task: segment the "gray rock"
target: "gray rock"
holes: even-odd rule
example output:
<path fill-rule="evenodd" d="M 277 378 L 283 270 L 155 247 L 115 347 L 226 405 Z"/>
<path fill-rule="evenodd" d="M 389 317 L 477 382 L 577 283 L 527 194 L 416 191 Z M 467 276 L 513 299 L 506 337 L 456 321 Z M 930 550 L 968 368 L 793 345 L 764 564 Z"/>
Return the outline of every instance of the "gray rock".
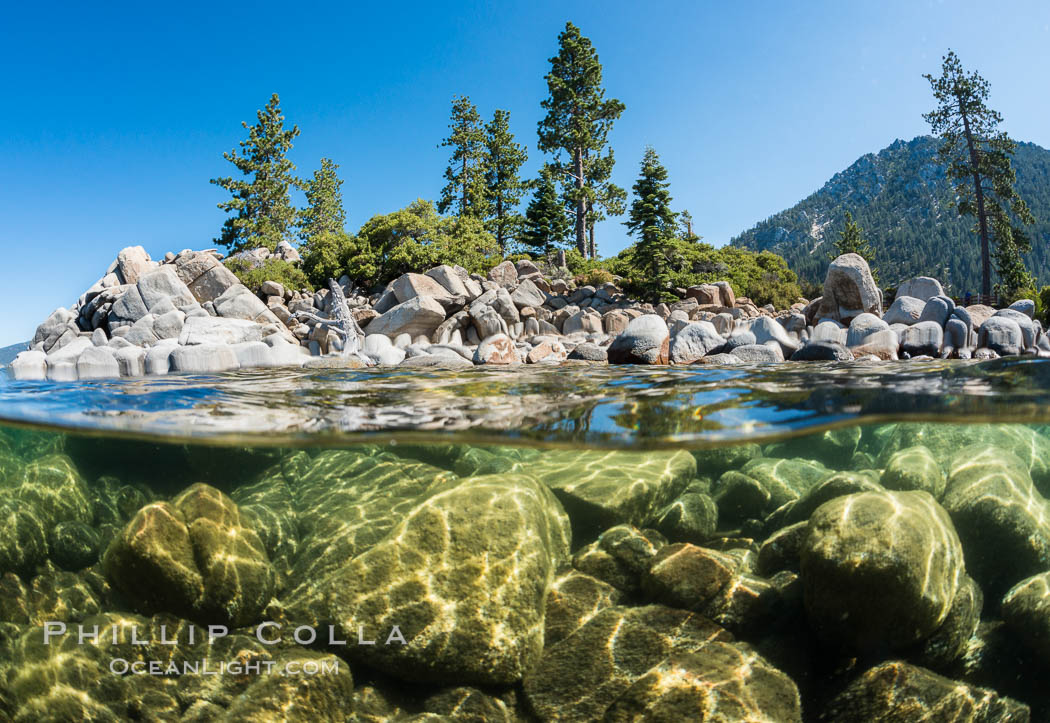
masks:
<path fill-rule="evenodd" d="M 827 341 L 809 341 L 790 356 L 790 361 L 851 361 L 854 357 L 853 353 L 837 342 Z"/>
<path fill-rule="evenodd" d="M 163 314 L 155 318 L 152 328 L 154 335 L 159 339 L 163 339 L 167 338 L 176 339 L 180 336 L 186 317 L 185 313 L 176 309 Z"/>
<path fill-rule="evenodd" d="M 846 327 L 837 321 L 829 319 L 823 319 L 817 323 L 811 336 L 809 341 L 816 342 L 832 342 L 845 346 L 848 332 Z"/>
<path fill-rule="evenodd" d="M 430 276 L 413 273 L 406 273 L 393 281 L 390 286 L 398 302 L 402 303 L 418 296 L 426 296 L 431 297 L 443 304 L 452 301 L 452 294 L 440 283 Z"/>
<path fill-rule="evenodd" d="M 180 333 L 178 341 L 180 345 L 186 346 L 199 345 L 227 345 L 253 341 L 262 341 L 262 327 L 255 322 L 241 319 L 231 319 L 207 316 L 187 318 Z"/>
<path fill-rule="evenodd" d="M 239 283 L 228 288 L 217 298 L 213 302 L 216 313 L 219 317 L 231 319 L 240 319 L 263 323 L 278 322 L 277 318 L 269 310 L 265 303 L 242 284 Z"/>
<path fill-rule="evenodd" d="M 301 257 L 299 253 L 288 241 L 282 240 L 276 245 L 274 255 L 288 263 L 293 264 L 301 263 Z"/>
<path fill-rule="evenodd" d="M 449 295 L 457 297 L 462 296 L 466 297 L 469 301 L 480 295 L 480 290 L 476 293 L 471 293 L 462 279 L 451 266 L 443 265 L 428 270 L 425 275 L 437 281 L 445 290 Z"/>
<path fill-rule="evenodd" d="M 1035 308 L 1035 304 L 1033 300 L 1029 299 L 1021 299 L 1011 304 L 1008 308 L 1024 314 L 1031 319 L 1034 318 Z"/>
<path fill-rule="evenodd" d="M 953 316 L 947 320 L 945 327 L 945 346 L 950 346 L 955 349 L 961 349 L 969 346 L 969 329 L 962 319 Z"/>
<path fill-rule="evenodd" d="M 78 378 L 82 380 L 91 379 L 113 378 L 120 376 L 120 369 L 116 359 L 109 348 L 91 346 L 83 351 L 77 358 L 76 365 Z"/>
<path fill-rule="evenodd" d="M 141 275 L 149 271 L 153 267 L 150 258 L 142 246 L 132 246 L 122 249 L 117 255 L 117 271 L 125 284 L 135 284 Z"/>
<path fill-rule="evenodd" d="M 175 308 L 196 303 L 194 296 L 178 276 L 174 267 L 170 265 L 164 265 L 141 276 L 138 281 L 137 287 L 141 297 L 148 310 L 152 312 L 156 309 L 162 313 L 167 310 L 157 308 L 166 302 Z"/>
<path fill-rule="evenodd" d="M 949 298 L 944 296 L 937 296 L 928 300 L 919 319 L 920 322 L 930 321 L 934 322 L 943 327 L 955 306 L 953 301 Z"/>
<path fill-rule="evenodd" d="M 94 346 L 104 346 L 108 344 L 108 338 L 103 328 L 96 328 L 91 335 L 91 341 Z"/>
<path fill-rule="evenodd" d="M 29 350 L 18 353 L 10 365 L 10 369 L 14 377 L 19 380 L 43 380 L 47 378 L 47 357 L 43 351 L 35 350 Z"/>
<path fill-rule="evenodd" d="M 718 352 L 725 346 L 725 340 L 716 330 L 713 324 L 707 321 L 697 321 L 689 324 L 678 331 L 671 339 L 669 355 L 670 362 L 674 364 L 690 364 L 709 354 Z"/>
<path fill-rule="evenodd" d="M 781 345 L 774 343 L 767 344 L 750 344 L 737 347 L 732 350 L 731 354 L 748 363 L 756 363 L 779 362 L 785 361 Z"/>
<path fill-rule="evenodd" d="M 866 312 L 881 316 L 882 309 L 880 292 L 874 281 L 867 263 L 862 257 L 856 254 L 843 254 L 830 263 L 825 280 L 820 312 L 820 316 L 847 322 L 862 313 Z"/>
<path fill-rule="evenodd" d="M 511 294 L 511 298 L 516 307 L 520 309 L 526 307 L 538 307 L 543 305 L 546 301 L 547 295 L 538 288 L 533 281 L 529 279 L 522 280 Z"/>
<path fill-rule="evenodd" d="M 943 289 L 939 281 L 930 277 L 915 277 L 901 283 L 896 292 L 897 297 L 906 296 L 918 299 L 925 302 L 934 297 L 944 295 Z"/>
<path fill-rule="evenodd" d="M 750 329 L 758 344 L 767 344 L 774 343 L 780 346 L 784 358 L 788 357 L 798 349 L 800 344 L 783 326 L 770 317 L 762 316 L 754 320 Z"/>
<path fill-rule="evenodd" d="M 114 351 L 113 355 L 119 367 L 119 372 L 122 377 L 137 377 L 142 376 L 145 372 L 145 366 L 146 350 L 133 346 L 128 346 Z"/>
<path fill-rule="evenodd" d="M 113 303 L 108 317 L 110 327 L 126 324 L 133 324 L 147 314 L 148 310 L 136 286 L 127 286 L 121 296 Z"/>
<path fill-rule="evenodd" d="M 910 296 L 900 295 L 899 293 L 883 316 L 883 320 L 888 324 L 900 324 L 911 325 L 920 320 L 927 301 Z"/>
<path fill-rule="evenodd" d="M 562 330 L 565 335 L 576 333 L 603 333 L 603 321 L 601 316 L 597 312 L 590 308 L 586 308 L 579 311 L 567 318 L 564 322 Z"/>
<path fill-rule="evenodd" d="M 170 369 L 170 358 L 171 354 L 177 346 L 177 344 L 163 342 L 147 350 L 145 360 L 144 366 L 146 374 L 153 375 L 164 375 L 169 373 Z"/>
<path fill-rule="evenodd" d="M 370 322 L 367 329 L 370 334 L 384 334 L 393 338 L 402 333 L 407 333 L 414 337 L 420 335 L 430 337 L 445 318 L 445 311 L 441 304 L 431 297 L 418 296 L 396 305 Z"/>
<path fill-rule="evenodd" d="M 943 330 L 940 324 L 934 321 L 920 321 L 906 329 L 900 341 L 900 349 L 902 353 L 906 353 L 911 356 L 928 355 L 932 357 L 939 357 L 943 341 Z"/>
<path fill-rule="evenodd" d="M 487 278 L 505 288 L 513 287 L 518 281 L 518 274 L 515 265 L 509 261 L 504 261 L 490 270 Z"/>
<path fill-rule="evenodd" d="M 592 342 L 584 342 L 576 346 L 569 354 L 568 358 L 572 360 L 578 360 L 596 362 L 608 362 L 607 349 Z"/>
<path fill-rule="evenodd" d="M 608 350 L 609 362 L 615 364 L 667 364 L 669 360 L 670 337 L 668 328 L 663 319 L 654 314 L 646 314 L 632 320 L 623 334 L 615 338 Z"/>
<path fill-rule="evenodd" d="M 179 346 L 174 348 L 169 357 L 170 371 L 177 372 L 201 374 L 216 373 L 234 370 L 239 367 L 237 357 L 231 346 L 226 344 L 201 344 L 190 346 Z"/>
<path fill-rule="evenodd" d="M 420 368 L 467 369 L 475 368 L 473 362 L 467 360 L 456 354 L 437 354 L 431 353 L 418 356 L 409 357 L 400 363 L 399 367 Z"/>
<path fill-rule="evenodd" d="M 1023 348 L 1024 337 L 1021 328 L 1014 319 L 1003 316 L 993 316 L 982 323 L 978 332 L 978 346 L 990 349 L 1001 356 L 1007 356 L 1020 354 Z"/>
<path fill-rule="evenodd" d="M 1022 350 L 1030 348 L 1034 346 L 1039 330 L 1038 322 L 1035 322 L 1025 314 L 1011 308 L 998 310 L 992 318 L 1007 318 L 1012 320 L 1017 323 L 1022 333 L 1022 342 L 1021 346 Z"/>
<path fill-rule="evenodd" d="M 889 326 L 887 322 L 874 315 L 869 313 L 859 315 L 852 320 L 848 328 L 846 343 L 846 347 L 854 347 L 863 345 L 870 336 L 881 331 L 888 330 Z"/>

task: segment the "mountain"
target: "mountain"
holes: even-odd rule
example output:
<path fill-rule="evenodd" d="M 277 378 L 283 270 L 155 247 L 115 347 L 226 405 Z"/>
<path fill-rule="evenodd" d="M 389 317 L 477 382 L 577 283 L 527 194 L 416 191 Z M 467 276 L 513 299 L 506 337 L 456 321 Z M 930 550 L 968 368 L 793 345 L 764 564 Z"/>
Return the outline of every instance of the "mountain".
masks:
<path fill-rule="evenodd" d="M 876 252 L 874 265 L 884 286 L 891 287 L 908 278 L 922 274 L 938 278 L 952 294 L 976 293 L 980 287 L 980 253 L 973 218 L 960 218 L 955 207 L 955 195 L 936 156 L 939 140 L 929 136 L 920 136 L 908 142 L 898 140 L 876 154 L 864 155 L 842 172 L 835 174 L 822 188 L 789 209 L 777 213 L 730 241 L 734 245 L 754 250 L 770 250 L 783 256 L 803 282 L 822 283 L 846 210 L 851 212 Z M 1019 194 L 1026 200 L 1037 221 L 1027 228 L 1034 249 L 1026 260 L 1039 285 L 1050 284 L 1050 151 L 1031 143 L 1019 143 L 1013 160 Z"/>

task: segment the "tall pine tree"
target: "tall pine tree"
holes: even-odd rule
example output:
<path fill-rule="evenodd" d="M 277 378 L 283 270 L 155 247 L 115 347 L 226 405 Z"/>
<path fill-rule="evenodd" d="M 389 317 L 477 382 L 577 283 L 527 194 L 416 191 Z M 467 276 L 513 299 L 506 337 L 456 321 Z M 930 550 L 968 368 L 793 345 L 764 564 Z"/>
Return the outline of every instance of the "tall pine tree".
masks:
<path fill-rule="evenodd" d="M 637 240 L 632 251 L 634 267 L 640 271 L 640 278 L 635 280 L 636 285 L 656 301 L 667 295 L 670 282 L 670 260 L 677 223 L 677 215 L 671 209 L 671 197 L 669 191 L 668 174 L 653 147 L 647 147 L 642 161 L 640 175 L 633 187 L 634 199 L 629 210 L 629 219 L 625 223 L 629 231 Z"/>
<path fill-rule="evenodd" d="M 834 243 L 834 252 L 831 256 L 832 259 L 844 254 L 853 253 L 859 255 L 870 264 L 875 260 L 875 250 L 863 236 L 863 232 L 860 226 L 854 220 L 850 211 L 844 211 L 844 227 L 839 233 L 839 237 Z M 878 271 L 872 266 L 871 270 L 874 280 L 878 283 Z"/>
<path fill-rule="evenodd" d="M 486 140 L 484 127 L 477 109 L 467 96 L 456 96 L 453 100 L 449 126 L 450 134 L 439 146 L 453 148 L 449 163 L 444 174 L 447 184 L 442 190 L 437 207 L 442 214 L 454 208 L 457 216 L 484 217 L 486 188 L 485 169 Z"/>
<path fill-rule="evenodd" d="M 487 212 L 486 228 L 495 236 L 501 253 L 505 254 L 509 243 L 520 233 L 523 218 L 517 210 L 526 189 L 526 183 L 519 177 L 519 170 L 527 159 L 527 151 L 514 141 L 514 137 L 509 128 L 509 112 L 502 110 L 495 110 L 492 121 L 485 126 L 486 148 L 484 161 L 486 188 Z"/>
<path fill-rule="evenodd" d="M 946 165 L 959 197 L 958 210 L 960 214 L 974 216 L 981 245 L 981 294 L 991 294 L 991 240 L 996 242 L 996 267 L 1001 276 L 1012 276 L 1011 284 L 1023 279 L 1017 271 L 1024 268 L 1020 254 L 1030 250 L 1030 240 L 1015 223 L 1032 224 L 1034 220 L 1026 204 L 1013 189 L 1016 177 L 1010 161 L 1016 145 L 998 126 L 1002 119 L 1000 114 L 987 106 L 990 84 L 976 72 L 966 74 L 956 54 L 950 50 L 943 60 L 941 76 L 923 75 L 930 83 L 938 107 L 923 117 L 942 141 L 938 157 Z"/>
<path fill-rule="evenodd" d="M 522 245 L 534 252 L 548 256 L 553 250 L 564 246 L 570 232 L 570 222 L 558 193 L 553 176 L 553 169 L 546 165 L 541 171 L 539 179 L 533 182 L 534 194 L 526 210 L 524 226 L 520 239 Z"/>
<path fill-rule="evenodd" d="M 587 176 L 588 188 L 592 191 L 591 198 L 588 202 L 587 222 L 588 238 L 588 254 L 592 259 L 597 257 L 595 230 L 596 224 L 610 216 L 620 216 L 626 212 L 627 191 L 611 182 L 610 177 L 615 162 L 613 150 L 609 148 L 604 156 L 589 162 L 589 156 L 585 158 L 585 167 L 588 171 Z"/>
<path fill-rule="evenodd" d="M 679 236 L 684 241 L 692 243 L 698 242 L 703 238 L 694 232 L 694 221 L 691 213 L 687 210 L 682 210 L 678 215 Z"/>
<path fill-rule="evenodd" d="M 604 158 L 602 151 L 613 123 L 623 113 L 624 105 L 616 99 L 606 100 L 602 82 L 602 68 L 593 45 L 572 23 L 567 23 L 564 31 L 559 34 L 559 54 L 550 59 L 551 69 L 546 78 L 550 96 L 541 103 L 547 114 L 538 127 L 540 150 L 556 154 L 555 166 L 560 177 L 570 179 L 568 195 L 575 211 L 575 237 L 577 249 L 586 257 L 590 251 L 587 230 L 589 213 L 596 204 L 595 178 L 594 163 Z M 608 159 L 610 173 L 612 155 Z"/>
<path fill-rule="evenodd" d="M 292 141 L 300 132 L 297 126 L 285 130 L 278 94 L 274 93 L 264 109 L 257 112 L 257 123 L 250 127 L 244 121 L 242 125 L 249 133 L 248 139 L 240 142 L 240 152 L 236 149 L 223 154 L 246 178 L 220 177 L 209 181 L 232 193 L 233 199 L 217 204 L 224 212 L 236 214 L 225 220 L 220 237 L 214 240 L 234 252 L 263 246 L 273 251 L 280 241 L 289 240 L 295 227 L 298 215 L 291 203 L 289 188 L 299 187 L 301 182 L 293 174 L 295 167 L 287 157 L 287 153 L 292 147 Z"/>
<path fill-rule="evenodd" d="M 346 222 L 346 215 L 343 203 L 341 188 L 343 181 L 337 176 L 338 164 L 327 158 L 321 158 L 321 168 L 314 172 L 312 179 L 305 184 L 305 193 L 308 206 L 301 211 L 300 238 L 307 244 L 313 239 L 325 234 L 331 234 L 343 232 Z"/>

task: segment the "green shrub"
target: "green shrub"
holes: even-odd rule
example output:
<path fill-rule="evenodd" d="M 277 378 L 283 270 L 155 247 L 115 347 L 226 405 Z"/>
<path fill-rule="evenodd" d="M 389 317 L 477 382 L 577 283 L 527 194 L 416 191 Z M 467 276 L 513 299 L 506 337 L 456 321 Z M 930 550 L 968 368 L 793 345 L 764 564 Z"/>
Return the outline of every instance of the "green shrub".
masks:
<path fill-rule="evenodd" d="M 286 288 L 294 290 L 308 289 L 312 291 L 313 287 L 304 272 L 299 268 L 281 259 L 270 257 L 254 268 L 249 260 L 242 258 L 227 259 L 225 264 L 238 278 L 243 284 L 254 292 L 257 292 L 262 283 L 268 280 L 278 282 Z"/>
<path fill-rule="evenodd" d="M 578 275 L 575 278 L 577 284 L 599 287 L 606 283 L 614 282 L 614 274 L 603 268 L 595 268 Z"/>
<path fill-rule="evenodd" d="M 302 268 L 310 282 L 319 287 L 324 287 L 329 278 L 339 279 L 345 273 L 356 281 L 368 284 L 374 281 L 377 271 L 374 256 L 366 241 L 343 232 L 321 234 L 313 238 L 300 249 L 303 262 Z"/>

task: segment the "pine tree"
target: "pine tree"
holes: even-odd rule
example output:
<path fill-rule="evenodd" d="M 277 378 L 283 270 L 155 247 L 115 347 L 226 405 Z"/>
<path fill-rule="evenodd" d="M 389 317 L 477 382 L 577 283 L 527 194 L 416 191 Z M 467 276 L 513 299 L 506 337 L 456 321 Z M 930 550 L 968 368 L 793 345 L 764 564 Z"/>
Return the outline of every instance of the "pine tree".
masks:
<path fill-rule="evenodd" d="M 692 243 L 698 242 L 703 238 L 694 232 L 694 223 L 693 218 L 691 214 L 688 210 L 684 210 L 678 213 L 678 228 L 679 237 L 684 241 Z"/>
<path fill-rule="evenodd" d="M 341 188 L 343 182 L 337 175 L 338 164 L 327 158 L 321 158 L 321 168 L 314 172 L 312 179 L 305 184 L 305 193 L 308 205 L 301 212 L 300 237 L 307 245 L 311 239 L 323 234 L 343 232 L 346 222 L 346 214 L 344 209 Z"/>
<path fill-rule="evenodd" d="M 609 148 L 605 156 L 589 162 L 589 154 L 585 159 L 588 187 L 592 192 L 592 198 L 588 203 L 587 221 L 588 239 L 588 255 L 592 258 L 597 258 L 597 251 L 595 235 L 595 227 L 597 223 L 606 219 L 609 215 L 616 216 L 622 215 L 626 212 L 627 191 L 611 182 L 610 177 L 615 162 L 613 150 Z"/>
<path fill-rule="evenodd" d="M 998 126 L 1003 117 L 986 105 L 989 94 L 989 83 L 976 72 L 966 74 L 956 54 L 950 50 L 943 60 L 941 78 L 927 74 L 938 108 L 922 116 L 942 141 L 938 156 L 947 167 L 959 198 L 958 210 L 960 214 L 974 216 L 981 245 L 981 294 L 991 294 L 991 261 L 990 242 L 993 237 L 996 243 L 996 265 L 1000 275 L 1005 273 L 1017 278 L 1017 269 L 1024 267 L 1019 253 L 1030 246 L 1024 233 L 1012 221 L 1011 216 L 1023 224 L 1032 224 L 1034 220 L 1027 206 L 1014 189 L 1016 177 L 1010 161 L 1017 145 Z"/>
<path fill-rule="evenodd" d="M 443 140 L 439 147 L 449 147 L 453 149 L 449 164 L 444 174 L 447 184 L 442 190 L 437 207 L 442 214 L 452 208 L 456 208 L 456 215 L 461 217 L 468 216 L 479 218 L 484 217 L 486 185 L 484 164 L 486 149 L 485 131 L 476 107 L 466 95 L 453 97 L 449 136 Z"/>
<path fill-rule="evenodd" d="M 523 217 L 516 211 L 526 190 L 526 185 L 519 176 L 519 170 L 527 159 L 527 151 L 514 141 L 514 137 L 509 128 L 509 112 L 496 109 L 492 121 L 485 126 L 486 148 L 484 161 L 486 186 L 487 216 L 486 227 L 496 238 L 501 253 L 505 254 L 509 243 L 520 233 Z"/>
<path fill-rule="evenodd" d="M 541 170 L 540 178 L 533 183 L 534 194 L 526 210 L 524 226 L 520 239 L 522 244 L 535 252 L 548 256 L 553 250 L 564 246 L 570 230 L 570 222 L 558 193 L 553 177 L 553 171 L 549 166 Z"/>
<path fill-rule="evenodd" d="M 642 161 L 640 175 L 633 187 L 634 197 L 626 224 L 630 234 L 637 238 L 633 253 L 634 265 L 642 275 L 635 283 L 655 300 L 666 295 L 670 280 L 670 259 L 676 227 L 676 215 L 671 209 L 671 197 L 669 191 L 668 174 L 653 147 L 647 147 Z"/>
<path fill-rule="evenodd" d="M 264 109 L 257 112 L 257 124 L 250 127 L 244 121 L 242 125 L 249 133 L 248 139 L 240 142 L 240 153 L 236 148 L 223 156 L 250 180 L 228 177 L 216 178 L 209 181 L 232 193 L 233 199 L 217 205 L 224 212 L 237 214 L 225 220 L 220 237 L 214 240 L 234 252 L 263 246 L 273 251 L 280 241 L 289 239 L 296 225 L 297 213 L 291 202 L 289 190 L 300 186 L 301 182 L 293 174 L 295 167 L 285 154 L 292 148 L 292 141 L 300 132 L 296 125 L 286 131 L 278 96 L 275 92 Z"/>
<path fill-rule="evenodd" d="M 576 247 L 584 257 L 590 252 L 587 233 L 588 215 L 598 201 L 594 186 L 595 170 L 587 167 L 603 158 L 602 153 L 613 123 L 623 113 L 624 105 L 616 99 L 605 100 L 602 84 L 602 68 L 592 44 L 572 23 L 567 23 L 566 28 L 559 36 L 559 54 L 550 59 L 551 71 L 546 77 L 549 95 L 541 104 L 548 114 L 538 125 L 540 151 L 555 153 L 559 178 L 571 179 L 568 195 L 574 206 Z M 607 155 L 610 173 L 612 154 Z"/>
<path fill-rule="evenodd" d="M 843 254 L 852 253 L 859 255 L 870 264 L 874 261 L 875 251 L 863 236 L 862 229 L 854 220 L 850 211 L 844 211 L 844 228 L 839 233 L 839 237 L 834 243 L 834 253 L 828 256 L 833 259 Z M 878 281 L 877 269 L 871 267 L 871 272 L 877 284 Z"/>

